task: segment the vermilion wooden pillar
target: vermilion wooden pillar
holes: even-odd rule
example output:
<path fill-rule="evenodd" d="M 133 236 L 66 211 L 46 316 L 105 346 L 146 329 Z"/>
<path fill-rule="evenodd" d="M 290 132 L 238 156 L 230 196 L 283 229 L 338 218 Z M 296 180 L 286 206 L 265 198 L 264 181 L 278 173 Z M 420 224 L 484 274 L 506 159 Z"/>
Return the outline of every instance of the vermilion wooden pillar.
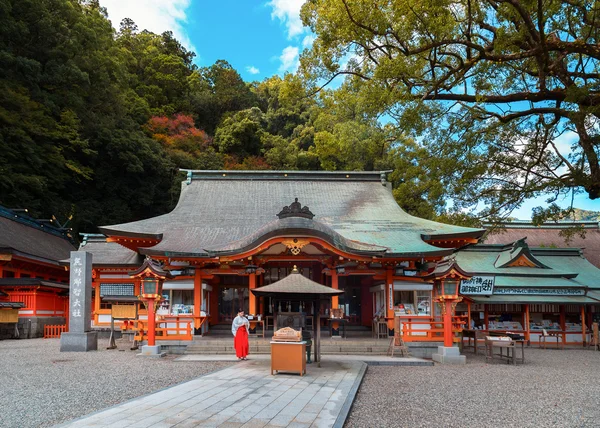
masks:
<path fill-rule="evenodd" d="M 155 346 L 156 342 L 155 339 L 156 331 L 156 327 L 155 304 L 155 298 L 147 298 L 146 300 L 148 316 L 148 346 Z"/>
<path fill-rule="evenodd" d="M 258 301 L 259 301 L 259 311 L 258 313 L 262 315 L 265 315 L 264 301 L 265 299 L 264 297 L 260 297 Z M 264 276 L 262 275 L 258 276 L 259 286 L 263 286 L 264 284 Z"/>
<path fill-rule="evenodd" d="M 256 296 L 252 292 L 256 287 L 257 282 L 256 279 L 256 273 L 252 273 L 250 274 L 249 275 L 249 290 L 250 288 L 249 297 L 249 314 L 255 315 L 257 314 L 256 309 L 257 309 L 256 304 Z"/>
<path fill-rule="evenodd" d="M 452 310 L 452 306 L 453 300 L 446 300 L 442 303 L 445 308 L 443 316 L 444 324 L 444 347 L 453 347 L 453 335 L 452 314 L 453 316 Z"/>
<path fill-rule="evenodd" d="M 202 278 L 201 271 L 198 269 L 195 270 L 194 281 L 194 328 L 199 330 L 201 322 L 199 318 L 201 314 L 203 293 L 202 286 Z M 201 332 L 195 332 L 198 334 Z"/>
<path fill-rule="evenodd" d="M 387 320 L 388 330 L 391 332 L 394 328 L 394 321 L 393 298 L 393 271 L 391 267 L 388 267 L 386 271 L 385 297 L 386 298 L 385 303 L 386 310 L 385 312 Z"/>
<path fill-rule="evenodd" d="M 338 276 L 336 269 L 332 269 L 331 272 L 331 287 L 336 290 L 338 290 L 339 289 Z M 332 309 L 337 309 L 339 305 L 339 298 L 336 294 L 336 296 L 332 296 Z"/>
<path fill-rule="evenodd" d="M 337 290 L 339 289 L 338 276 L 336 269 L 332 269 L 331 272 L 331 285 L 333 289 Z M 336 309 L 339 307 L 339 298 L 336 294 L 336 296 L 332 296 L 331 310 Z M 332 325 L 332 329 L 338 331 L 339 331 L 339 323 L 335 321 Z"/>

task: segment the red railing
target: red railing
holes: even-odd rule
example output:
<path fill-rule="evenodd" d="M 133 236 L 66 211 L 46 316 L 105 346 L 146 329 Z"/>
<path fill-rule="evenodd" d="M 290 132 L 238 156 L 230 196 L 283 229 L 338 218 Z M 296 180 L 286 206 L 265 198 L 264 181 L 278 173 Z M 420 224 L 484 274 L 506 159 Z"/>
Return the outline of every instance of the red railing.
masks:
<path fill-rule="evenodd" d="M 156 327 L 156 340 L 193 340 L 192 327 L 192 321 L 185 322 L 185 327 L 180 327 L 180 322 L 176 323 L 176 327 Z M 148 339 L 147 330 L 147 321 L 137 320 L 137 326 L 133 330 L 137 331 L 134 339 L 140 341 Z M 167 324 L 167 321 L 157 321 L 158 326 Z"/>
<path fill-rule="evenodd" d="M 52 338 L 60 338 L 61 334 L 68 331 L 67 329 L 67 325 L 63 325 L 45 325 L 44 328 L 44 334 L 43 338 L 45 339 Z"/>
<path fill-rule="evenodd" d="M 413 321 L 419 318 L 411 317 L 407 319 L 414 319 L 411 321 L 406 321 L 400 316 L 402 325 L 402 338 L 404 342 L 440 342 L 444 340 L 444 321 L 441 319 L 420 319 L 417 321 Z M 452 332 L 454 336 L 453 341 L 456 342 L 460 341 L 456 334 L 462 332 L 465 321 L 463 316 L 452 316 Z"/>

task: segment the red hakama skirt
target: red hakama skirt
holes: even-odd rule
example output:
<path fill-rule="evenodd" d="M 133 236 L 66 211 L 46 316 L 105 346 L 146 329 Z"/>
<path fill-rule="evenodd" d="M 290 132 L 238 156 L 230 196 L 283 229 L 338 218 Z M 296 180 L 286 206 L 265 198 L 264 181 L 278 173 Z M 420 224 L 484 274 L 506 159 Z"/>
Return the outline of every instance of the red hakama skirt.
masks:
<path fill-rule="evenodd" d="M 238 327 L 238 329 L 234 338 L 234 345 L 236 352 L 236 357 L 241 358 L 246 358 L 248 354 L 249 348 L 248 333 L 245 326 Z"/>

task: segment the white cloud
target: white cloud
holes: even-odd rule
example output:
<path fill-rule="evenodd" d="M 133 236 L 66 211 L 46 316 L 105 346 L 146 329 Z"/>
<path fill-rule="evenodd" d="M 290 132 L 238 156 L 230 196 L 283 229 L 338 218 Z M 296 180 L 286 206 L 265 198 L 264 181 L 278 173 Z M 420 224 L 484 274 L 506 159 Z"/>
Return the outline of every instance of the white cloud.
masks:
<path fill-rule="evenodd" d="M 100 0 L 100 5 L 106 8 L 110 19 L 114 28 L 118 30 L 120 22 L 125 18 L 130 18 L 136 23 L 140 31 L 145 29 L 152 32 L 159 34 L 165 31 L 172 31 L 174 35 L 181 44 L 190 50 L 195 51 L 195 47 L 189 38 L 184 28 L 184 24 L 188 21 L 186 11 L 191 4 L 191 0 Z"/>
<path fill-rule="evenodd" d="M 310 35 L 305 36 L 302 42 L 303 49 L 304 48 L 310 48 L 316 38 L 317 37 L 313 34 L 308 34 Z"/>
<path fill-rule="evenodd" d="M 245 70 L 251 74 L 256 74 L 260 73 L 260 70 L 257 68 L 253 66 L 247 66 Z"/>
<path fill-rule="evenodd" d="M 271 0 L 267 5 L 273 8 L 271 15 L 272 19 L 276 18 L 283 22 L 286 27 L 287 27 L 288 37 L 290 39 L 303 33 L 304 29 L 300 17 L 300 10 L 305 1 L 306 0 Z"/>
<path fill-rule="evenodd" d="M 280 57 L 279 58 L 281 62 L 279 69 L 280 72 L 284 72 L 288 71 L 291 72 L 295 72 L 299 65 L 299 51 L 298 47 L 293 46 L 289 46 L 284 48 Z"/>

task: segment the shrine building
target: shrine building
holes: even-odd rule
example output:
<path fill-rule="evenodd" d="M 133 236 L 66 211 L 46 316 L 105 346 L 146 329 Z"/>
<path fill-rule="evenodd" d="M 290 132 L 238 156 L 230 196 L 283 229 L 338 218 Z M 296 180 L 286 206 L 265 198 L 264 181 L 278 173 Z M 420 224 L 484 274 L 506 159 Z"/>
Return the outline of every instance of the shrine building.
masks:
<path fill-rule="evenodd" d="M 21 337 L 26 338 L 42 337 L 46 325 L 66 325 L 68 316 L 69 280 L 68 266 L 61 264 L 61 260 L 68 259 L 70 252 L 75 250 L 68 230 L 54 226 L 50 220 L 45 221 L 37 220 L 29 216 L 25 210 L 12 210 L 0 206 L 0 339 Z"/>
<path fill-rule="evenodd" d="M 113 302 L 133 300 L 141 294 L 140 281 L 130 275 L 148 258 L 158 262 L 173 276 L 164 282 L 163 299 L 157 311 L 159 319 L 176 326 L 190 325 L 192 335 L 204 334 L 231 322 L 240 307 L 255 317 L 260 316 L 270 329 L 275 313 L 300 313 L 310 311 L 299 302 L 272 301 L 269 297 L 256 297 L 250 290 L 273 283 L 289 275 L 295 265 L 302 275 L 318 283 L 344 291 L 320 307 L 321 316 L 328 317 L 333 309 L 340 310 L 348 324 L 372 329 L 375 335 L 394 335 L 394 314 L 402 318 L 402 333 L 407 341 L 443 341 L 442 335 L 435 333 L 436 323 L 445 312 L 444 301 L 451 297 L 455 320 L 454 333 L 465 327 L 492 329 L 502 322 L 520 322 L 521 331 L 529 331 L 531 322 L 546 322 L 565 331 L 568 323 L 580 323 L 575 342 L 585 341 L 586 325 L 599 310 L 600 296 L 594 295 L 594 289 L 600 289 L 600 271 L 585 260 L 578 250 L 530 249 L 524 239 L 509 245 L 476 245 L 486 230 L 444 224 L 411 216 L 397 205 L 385 172 L 266 171 L 194 171 L 188 170 L 176 208 L 168 214 L 133 222 L 99 227 L 100 235 L 85 235 L 80 249 L 93 255 L 93 326 L 110 326 Z M 172 337 L 190 339 L 189 335 L 176 331 Z M 491 284 L 481 294 L 481 281 Z M 464 283 L 466 292 L 460 295 L 458 290 Z M 546 321 L 546 308 L 552 314 Z"/>

